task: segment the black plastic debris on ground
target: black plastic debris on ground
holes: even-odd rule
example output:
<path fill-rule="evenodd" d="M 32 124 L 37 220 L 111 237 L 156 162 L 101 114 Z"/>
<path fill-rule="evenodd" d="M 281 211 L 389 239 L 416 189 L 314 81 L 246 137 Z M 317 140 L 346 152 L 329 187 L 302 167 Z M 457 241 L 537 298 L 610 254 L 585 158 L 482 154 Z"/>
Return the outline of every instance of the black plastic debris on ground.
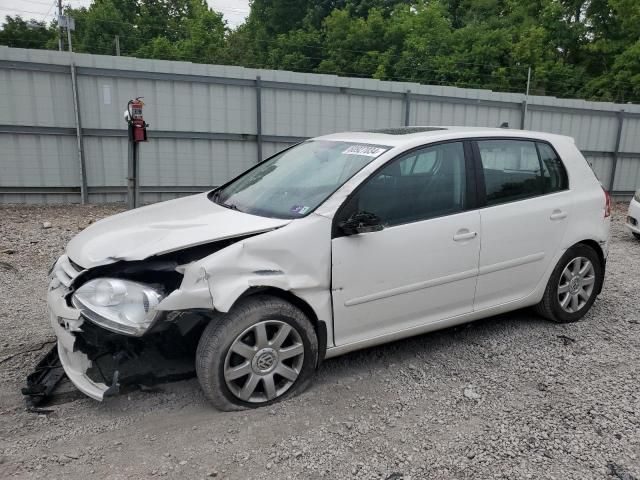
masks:
<path fill-rule="evenodd" d="M 27 386 L 22 389 L 22 393 L 25 397 L 27 409 L 31 411 L 35 411 L 51 397 L 55 389 L 59 383 L 65 376 L 58 353 L 57 343 L 51 349 L 38 363 L 32 373 L 28 375 L 26 380 Z"/>
<path fill-rule="evenodd" d="M 195 377 L 195 366 L 191 355 L 182 354 L 173 359 L 165 359 L 156 348 L 151 347 L 131 358 L 126 358 L 125 352 L 121 351 L 115 353 L 98 355 L 92 359 L 92 367 L 86 372 L 95 381 L 110 386 L 104 394 L 105 398 L 122 393 L 137 390 L 148 392 L 156 392 L 160 390 L 156 386 L 160 384 L 185 380 Z M 26 385 L 22 390 L 25 400 L 27 410 L 36 413 L 51 413 L 52 410 L 42 409 L 43 406 L 69 401 L 82 395 L 66 378 L 58 353 L 56 344 L 38 363 L 32 373 L 27 376 Z M 64 388 L 62 384 L 73 388 L 73 392 L 63 392 L 59 395 L 59 390 Z"/>
<path fill-rule="evenodd" d="M 630 473 L 626 468 L 613 462 L 609 462 L 607 465 L 608 473 L 611 476 L 616 478 L 620 480 L 638 480 L 638 478 Z"/>

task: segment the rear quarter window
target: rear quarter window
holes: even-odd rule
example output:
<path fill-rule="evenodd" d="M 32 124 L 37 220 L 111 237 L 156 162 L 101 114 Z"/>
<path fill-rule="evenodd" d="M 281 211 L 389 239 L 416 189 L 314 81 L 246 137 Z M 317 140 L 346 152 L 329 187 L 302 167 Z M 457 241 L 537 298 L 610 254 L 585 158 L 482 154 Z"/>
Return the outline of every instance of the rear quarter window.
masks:
<path fill-rule="evenodd" d="M 545 193 L 549 193 L 568 189 L 568 177 L 566 169 L 563 163 L 551 146 L 545 143 L 537 142 L 537 146 L 541 164 L 544 189 Z"/>

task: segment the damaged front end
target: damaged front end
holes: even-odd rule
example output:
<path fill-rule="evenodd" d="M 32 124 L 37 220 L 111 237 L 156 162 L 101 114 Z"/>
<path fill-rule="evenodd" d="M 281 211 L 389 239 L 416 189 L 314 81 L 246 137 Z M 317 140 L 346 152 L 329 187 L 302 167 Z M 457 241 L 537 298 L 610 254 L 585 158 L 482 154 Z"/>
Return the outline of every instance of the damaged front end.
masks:
<path fill-rule="evenodd" d="M 322 353 L 333 338 L 330 286 L 331 273 L 330 238 L 331 218 L 315 214 L 293 221 L 254 216 L 212 204 L 205 195 L 180 203 L 180 215 L 187 217 L 178 221 L 176 211 L 163 223 L 159 206 L 144 207 L 98 222 L 75 237 L 51 270 L 47 298 L 50 321 L 56 335 L 59 360 L 69 380 L 83 393 L 97 400 L 116 394 L 125 386 L 148 384 L 194 376 L 197 344 L 206 325 L 214 318 L 223 317 L 242 296 L 267 291 L 274 295 L 284 295 L 317 321 Z M 24 392 L 42 397 L 51 389 L 45 373 L 50 362 L 43 365 L 42 375 L 33 377 Z M 213 218 L 204 214 L 205 206 L 213 210 Z"/>
<path fill-rule="evenodd" d="M 66 254 L 60 257 L 52 269 L 47 299 L 51 324 L 57 338 L 57 352 L 50 352 L 48 359 L 30 376 L 24 392 L 30 405 L 38 403 L 56 386 L 50 379 L 61 374 L 54 372 L 60 363 L 70 381 L 84 394 L 97 400 L 119 393 L 122 387 L 149 386 L 155 383 L 184 379 L 195 375 L 194 355 L 201 332 L 214 315 L 206 282 L 203 286 L 206 291 L 205 301 L 193 300 L 193 292 L 181 294 L 180 287 L 184 279 L 184 265 L 223 248 L 244 237 L 189 248 L 139 261 L 120 261 L 86 270 L 71 261 Z"/>

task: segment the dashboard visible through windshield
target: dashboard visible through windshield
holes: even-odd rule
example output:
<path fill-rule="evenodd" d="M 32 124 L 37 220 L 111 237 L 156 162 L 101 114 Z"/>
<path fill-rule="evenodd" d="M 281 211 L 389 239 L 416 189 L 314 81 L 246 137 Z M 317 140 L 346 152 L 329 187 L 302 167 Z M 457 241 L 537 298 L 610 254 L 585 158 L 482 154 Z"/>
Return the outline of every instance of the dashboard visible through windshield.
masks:
<path fill-rule="evenodd" d="M 372 161 L 390 149 L 390 146 L 361 143 L 317 140 L 301 143 L 263 162 L 230 183 L 213 192 L 210 196 L 212 201 L 228 208 L 252 214 L 276 218 L 300 218 L 312 212 L 334 192 L 355 174 Z"/>

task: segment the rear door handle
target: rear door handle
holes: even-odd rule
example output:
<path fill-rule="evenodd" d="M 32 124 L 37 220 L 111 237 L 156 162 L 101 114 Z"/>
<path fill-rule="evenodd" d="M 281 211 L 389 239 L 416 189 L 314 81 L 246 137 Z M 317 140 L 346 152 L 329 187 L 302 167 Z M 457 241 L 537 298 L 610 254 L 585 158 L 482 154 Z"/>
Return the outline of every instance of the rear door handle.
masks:
<path fill-rule="evenodd" d="M 550 217 L 551 220 L 561 220 L 566 218 L 568 214 L 567 213 L 563 211 L 558 209 L 553 211 Z"/>
<path fill-rule="evenodd" d="M 477 232 L 473 232 L 468 230 L 469 229 L 461 229 L 453 236 L 453 240 L 456 241 L 463 241 L 472 239 L 476 237 L 477 236 Z"/>

